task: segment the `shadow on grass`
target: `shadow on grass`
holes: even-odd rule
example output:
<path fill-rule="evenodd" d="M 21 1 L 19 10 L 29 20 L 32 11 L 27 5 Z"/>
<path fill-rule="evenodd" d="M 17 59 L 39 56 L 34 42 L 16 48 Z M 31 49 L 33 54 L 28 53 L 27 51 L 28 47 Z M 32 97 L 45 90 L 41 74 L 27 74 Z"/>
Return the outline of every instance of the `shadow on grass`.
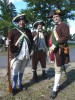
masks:
<path fill-rule="evenodd" d="M 0 97 L 0 100 L 4 99 L 2 98 L 4 97 Z"/>
<path fill-rule="evenodd" d="M 48 77 L 50 80 L 53 76 L 54 77 L 55 74 L 54 69 L 55 68 L 49 68 L 47 71 Z"/>
<path fill-rule="evenodd" d="M 41 81 L 48 79 L 52 79 L 50 78 L 54 77 L 54 69 L 53 68 L 49 68 L 47 71 L 47 76 L 44 80 L 40 74 L 38 77 L 38 81 L 37 82 L 31 81 L 27 83 L 26 82 L 23 86 L 24 90 L 27 90 L 28 88 L 29 87 L 40 82 Z M 70 85 L 71 85 L 71 82 L 72 84 L 75 80 L 75 70 L 73 70 L 75 69 L 71 70 L 68 72 L 67 73 L 67 78 L 61 85 L 61 90 L 62 90 Z M 20 90 L 19 92 L 21 92 Z"/>
<path fill-rule="evenodd" d="M 61 90 L 62 90 L 67 87 L 72 83 L 75 81 L 75 70 L 73 70 L 75 69 L 71 70 L 68 72 L 67 73 L 67 78 L 61 85 Z"/>
<path fill-rule="evenodd" d="M 26 82 L 23 86 L 27 91 L 28 87 L 29 87 L 40 82 L 41 81 L 48 79 L 52 79 L 50 78 L 54 77 L 54 69 L 53 68 L 49 68 L 47 71 L 46 77 L 42 77 L 42 75 L 38 75 L 38 80 L 34 81 L 32 78 L 27 84 Z"/>
<path fill-rule="evenodd" d="M 50 78 L 54 77 L 54 69 L 53 68 L 49 68 L 47 71 L 46 77 L 42 77 L 42 75 L 38 75 L 38 80 L 36 81 L 32 81 L 32 79 L 27 83 L 23 84 L 22 89 L 19 90 L 18 88 L 17 92 L 13 95 L 11 96 L 14 96 L 23 91 L 23 90 L 27 90 L 29 86 L 30 88 L 31 86 L 40 82 L 47 79 L 52 79 Z"/>

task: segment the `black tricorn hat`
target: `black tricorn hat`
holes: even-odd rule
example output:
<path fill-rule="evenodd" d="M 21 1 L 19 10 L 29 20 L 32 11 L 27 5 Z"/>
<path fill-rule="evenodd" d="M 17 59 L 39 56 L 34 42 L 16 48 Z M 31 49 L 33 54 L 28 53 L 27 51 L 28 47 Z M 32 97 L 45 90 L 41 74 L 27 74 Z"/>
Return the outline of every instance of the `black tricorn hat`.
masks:
<path fill-rule="evenodd" d="M 64 13 L 58 9 L 59 10 L 52 10 L 49 15 L 50 18 L 52 18 L 54 14 L 55 15 L 64 16 Z"/>
<path fill-rule="evenodd" d="M 43 20 L 38 20 L 40 21 L 37 21 L 33 24 L 34 28 L 37 28 L 38 25 L 42 25 L 45 26 L 45 22 L 44 24 Z"/>
<path fill-rule="evenodd" d="M 21 20 L 24 20 L 27 24 L 29 22 L 28 19 L 27 19 L 25 14 L 19 14 L 21 15 L 16 15 L 18 16 L 14 17 L 12 21 L 14 22 L 18 22 L 17 23 Z"/>

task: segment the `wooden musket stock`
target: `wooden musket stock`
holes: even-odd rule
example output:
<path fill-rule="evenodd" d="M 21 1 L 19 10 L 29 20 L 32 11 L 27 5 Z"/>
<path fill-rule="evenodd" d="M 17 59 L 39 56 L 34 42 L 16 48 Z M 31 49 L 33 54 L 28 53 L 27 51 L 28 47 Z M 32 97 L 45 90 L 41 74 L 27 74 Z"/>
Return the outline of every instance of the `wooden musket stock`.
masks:
<path fill-rule="evenodd" d="M 11 79 L 11 75 L 10 62 L 10 47 L 8 43 L 8 85 L 9 93 L 12 93 L 12 88 Z M 9 31 L 8 33 L 8 42 L 9 40 Z"/>

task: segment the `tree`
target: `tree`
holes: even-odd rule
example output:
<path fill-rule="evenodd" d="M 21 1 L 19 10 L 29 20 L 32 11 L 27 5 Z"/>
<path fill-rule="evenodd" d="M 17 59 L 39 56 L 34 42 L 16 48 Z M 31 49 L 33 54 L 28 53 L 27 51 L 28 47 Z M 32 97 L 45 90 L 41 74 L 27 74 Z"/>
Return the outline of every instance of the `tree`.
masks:
<path fill-rule="evenodd" d="M 72 40 L 72 34 L 69 34 L 69 40 Z"/>
<path fill-rule="evenodd" d="M 58 9 L 62 10 L 65 14 L 65 17 L 64 15 L 63 20 L 66 20 L 67 18 L 72 19 L 74 20 L 75 18 L 74 9 L 75 11 L 75 1 L 73 0 L 61 0 L 63 1 L 57 0 L 24 0 L 22 1 L 27 2 L 27 4 L 28 8 L 25 10 L 20 11 L 23 13 L 27 13 L 26 14 L 28 18 L 31 22 L 33 24 L 36 20 L 41 19 L 45 21 L 46 22 L 46 26 L 49 27 L 52 21 L 50 18 L 48 18 L 50 11 L 54 9 Z"/>
<path fill-rule="evenodd" d="M 72 37 L 72 40 L 75 40 L 75 32 Z"/>
<path fill-rule="evenodd" d="M 17 15 L 16 8 L 12 2 L 7 5 L 10 18 L 11 23 L 12 21 L 12 19 Z"/>
<path fill-rule="evenodd" d="M 9 25 L 11 28 L 12 25 L 11 21 L 12 23 L 12 19 L 15 15 L 16 16 L 17 13 L 16 10 L 15 6 L 11 3 L 8 3 L 8 0 L 1 0 L 0 3 L 0 12 L 1 10 L 0 17 L 0 29 L 3 30 L 3 35 L 6 36 L 7 36 L 8 28 Z"/>

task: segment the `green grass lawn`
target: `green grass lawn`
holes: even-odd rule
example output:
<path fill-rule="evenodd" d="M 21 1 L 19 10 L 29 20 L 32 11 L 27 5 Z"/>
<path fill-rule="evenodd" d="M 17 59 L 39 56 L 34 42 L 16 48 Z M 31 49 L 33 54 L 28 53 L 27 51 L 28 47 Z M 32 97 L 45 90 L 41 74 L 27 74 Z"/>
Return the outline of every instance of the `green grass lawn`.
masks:
<path fill-rule="evenodd" d="M 8 54 L 7 51 L 2 51 L 4 52 L 0 51 L 0 56 L 6 56 Z"/>
<path fill-rule="evenodd" d="M 5 56 L 9 53 L 6 51 L 0 51 L 0 56 L 4 56 L 5 54 Z M 75 44 L 69 43 L 69 48 L 75 48 Z"/>
<path fill-rule="evenodd" d="M 69 48 L 75 48 L 75 44 L 69 43 Z"/>

